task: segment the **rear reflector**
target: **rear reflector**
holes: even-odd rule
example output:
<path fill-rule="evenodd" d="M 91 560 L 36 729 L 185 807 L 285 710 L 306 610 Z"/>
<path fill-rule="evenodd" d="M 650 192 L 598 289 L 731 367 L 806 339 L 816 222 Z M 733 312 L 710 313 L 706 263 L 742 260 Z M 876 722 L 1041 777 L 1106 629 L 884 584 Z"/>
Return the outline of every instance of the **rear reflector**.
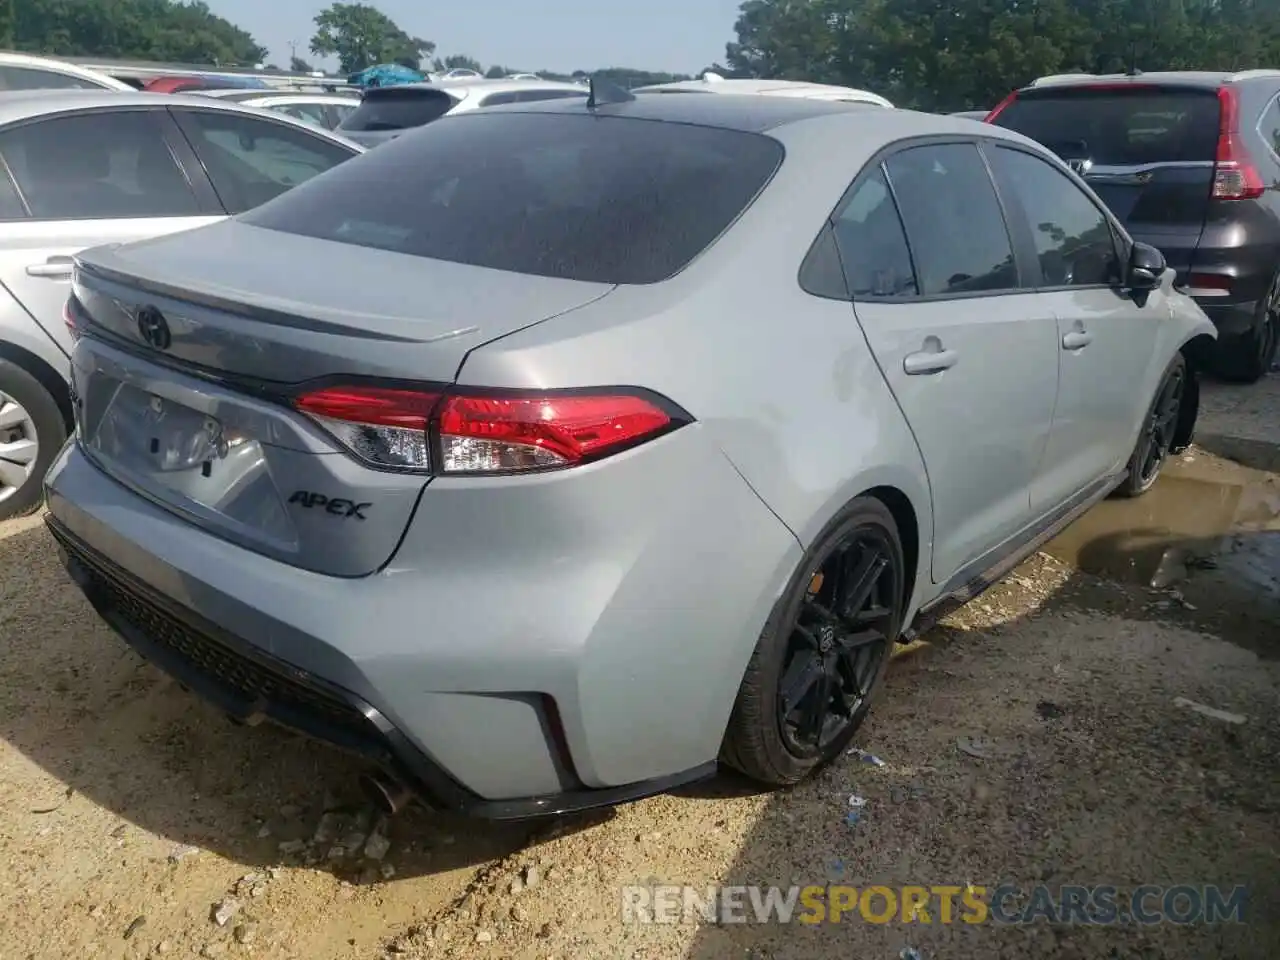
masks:
<path fill-rule="evenodd" d="M 1222 86 L 1217 91 L 1220 107 L 1220 123 L 1212 197 L 1221 200 L 1240 200 L 1257 198 L 1263 194 L 1266 186 L 1239 138 L 1239 105 L 1236 90 L 1229 86 Z"/>
<path fill-rule="evenodd" d="M 71 341 L 74 343 L 80 338 L 80 331 L 78 326 L 76 317 L 77 305 L 74 296 L 69 296 L 63 305 L 63 320 L 67 327 Z"/>
<path fill-rule="evenodd" d="M 568 467 L 614 454 L 690 422 L 690 417 L 663 399 L 640 391 L 611 392 L 531 393 L 512 391 L 446 391 L 443 387 L 411 390 L 345 385 L 308 392 L 294 399 L 296 408 L 309 415 L 359 458 L 377 467 L 441 474 L 507 474 Z"/>

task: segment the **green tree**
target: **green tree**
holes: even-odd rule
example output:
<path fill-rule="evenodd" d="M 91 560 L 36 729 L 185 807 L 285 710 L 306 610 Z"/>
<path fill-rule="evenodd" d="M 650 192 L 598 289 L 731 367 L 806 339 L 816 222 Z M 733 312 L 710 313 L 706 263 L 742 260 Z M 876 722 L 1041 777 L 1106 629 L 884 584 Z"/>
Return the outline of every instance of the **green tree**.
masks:
<path fill-rule="evenodd" d="M 205 2 L 175 2 L 171 0 L 0 0 L 0 36 L 3 45 L 22 51 L 59 56 L 88 55 L 115 58 L 166 61 L 218 65 L 254 65 L 265 59 L 267 52 L 249 33 L 213 13 Z"/>
<path fill-rule="evenodd" d="M 1275 0 L 899 0 L 745 0 L 735 27 L 736 39 L 726 46 L 726 60 L 734 75 L 803 79 L 869 88 L 904 106 L 941 110 L 989 107 L 1016 87 L 1042 74 L 1072 72 L 1121 72 L 1135 65 L 1146 71 L 1166 69 L 1235 69 L 1268 65 L 1280 59 L 1280 4 Z"/>
<path fill-rule="evenodd" d="M 369 4 L 336 2 L 315 17 L 316 32 L 310 43 L 310 50 L 319 56 L 337 55 L 342 72 L 351 73 L 379 63 L 396 62 L 416 69 L 420 68 L 422 57 L 431 55 L 435 48 L 435 43 L 409 35 L 377 8 Z"/>
<path fill-rule="evenodd" d="M 485 72 L 481 62 L 467 55 L 456 54 L 447 56 L 442 59 L 438 58 L 433 62 L 433 69 L 439 72 L 445 72 L 455 69 L 468 69 L 481 73 Z"/>
<path fill-rule="evenodd" d="M 315 68 L 307 61 L 297 56 L 290 57 L 290 65 L 289 69 L 293 72 L 304 73 L 309 73 L 314 72 Z"/>

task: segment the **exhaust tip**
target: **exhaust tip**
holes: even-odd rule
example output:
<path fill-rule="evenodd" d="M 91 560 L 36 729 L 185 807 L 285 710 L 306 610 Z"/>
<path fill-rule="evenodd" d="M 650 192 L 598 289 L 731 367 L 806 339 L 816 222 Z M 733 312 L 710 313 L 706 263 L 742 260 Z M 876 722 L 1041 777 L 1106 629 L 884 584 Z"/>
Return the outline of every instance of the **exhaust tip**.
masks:
<path fill-rule="evenodd" d="M 383 813 L 390 816 L 400 813 L 413 800 L 413 793 L 406 785 L 399 781 L 381 774 L 365 774 L 360 777 L 360 785 L 366 797 Z"/>

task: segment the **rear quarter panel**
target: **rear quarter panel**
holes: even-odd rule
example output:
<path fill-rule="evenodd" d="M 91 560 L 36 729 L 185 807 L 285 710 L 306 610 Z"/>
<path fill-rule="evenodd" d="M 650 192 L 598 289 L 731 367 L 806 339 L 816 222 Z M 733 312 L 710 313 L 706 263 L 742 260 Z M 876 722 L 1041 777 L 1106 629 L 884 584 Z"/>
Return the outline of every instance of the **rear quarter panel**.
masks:
<path fill-rule="evenodd" d="M 563 387 L 601 385 L 639 385 L 661 392 L 686 408 L 761 499 L 807 548 L 841 507 L 859 493 L 875 486 L 895 486 L 913 503 L 919 528 L 921 568 L 927 572 L 931 529 L 928 484 L 918 450 L 872 356 L 849 302 L 816 298 L 800 289 L 797 274 L 810 246 L 848 184 L 883 141 L 857 136 L 854 115 L 833 115 L 786 126 L 776 133 L 789 154 L 768 188 L 730 230 L 680 274 L 661 285 L 622 287 L 596 304 L 473 350 L 463 365 L 459 381 L 474 385 Z M 919 124 L 884 112 L 882 126 L 914 133 Z M 917 590 L 930 579 L 916 576 Z"/>

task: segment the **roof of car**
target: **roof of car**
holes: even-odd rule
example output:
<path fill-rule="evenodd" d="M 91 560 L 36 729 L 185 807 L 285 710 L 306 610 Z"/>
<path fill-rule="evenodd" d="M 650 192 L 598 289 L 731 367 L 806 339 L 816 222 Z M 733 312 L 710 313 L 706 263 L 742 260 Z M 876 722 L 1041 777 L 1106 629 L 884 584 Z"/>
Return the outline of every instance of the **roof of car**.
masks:
<path fill-rule="evenodd" d="M 657 92 L 636 93 L 633 100 L 617 103 L 603 103 L 595 108 L 598 114 L 686 123 L 752 132 L 761 132 L 812 117 L 847 112 L 863 112 L 881 115 L 890 112 L 869 103 L 784 97 L 770 97 L 751 94 L 733 94 L 710 96 L 673 96 Z M 582 101 L 566 99 L 487 107 L 484 112 L 525 112 L 580 113 L 587 109 Z"/>
<path fill-rule="evenodd" d="M 124 91 L 131 89 L 128 84 L 100 72 L 63 61 L 7 51 L 0 51 L 0 64 L 8 66 L 42 70 L 75 77 L 100 84 L 105 89 Z"/>
<path fill-rule="evenodd" d="M 319 91 L 303 91 L 276 89 L 238 89 L 232 88 L 198 91 L 202 96 L 235 102 L 270 99 L 333 99 L 354 101 L 358 99 L 358 94 L 350 93 Z"/>
<path fill-rule="evenodd" d="M 850 99 L 875 103 L 884 107 L 892 107 L 892 103 L 874 92 L 851 87 L 800 81 L 783 80 L 724 78 L 708 71 L 702 78 L 698 79 L 650 85 L 637 88 L 634 92 L 688 93 L 693 92 L 714 93 L 722 95 L 738 95 L 745 94 L 840 100 Z"/>
<path fill-rule="evenodd" d="M 1022 89 L 1088 85 L 1100 83 L 1123 85 L 1163 84 L 1205 87 L 1215 87 L 1257 79 L 1280 80 L 1280 70 L 1256 69 L 1241 71 L 1160 71 L 1117 74 L 1093 74 L 1079 73 L 1051 75 L 1038 78 Z"/>
<path fill-rule="evenodd" d="M 82 110 L 136 107 L 157 107 L 185 106 L 270 117 L 275 121 L 298 127 L 313 134 L 340 141 L 363 152 L 364 148 L 335 133 L 317 128 L 283 114 L 264 110 L 222 98 L 213 98 L 198 94 L 167 94 L 142 91 L 76 90 L 57 89 L 17 91 L 0 94 L 0 125 L 44 115 Z"/>
<path fill-rule="evenodd" d="M 587 87 L 578 84 L 548 80 L 482 79 L 470 78 L 458 78 L 454 79 L 442 79 L 435 81 L 369 88 L 365 93 L 384 94 L 388 92 L 411 90 L 441 90 L 456 96 L 463 94 L 533 90 L 556 89 L 571 90 L 587 94 Z"/>

